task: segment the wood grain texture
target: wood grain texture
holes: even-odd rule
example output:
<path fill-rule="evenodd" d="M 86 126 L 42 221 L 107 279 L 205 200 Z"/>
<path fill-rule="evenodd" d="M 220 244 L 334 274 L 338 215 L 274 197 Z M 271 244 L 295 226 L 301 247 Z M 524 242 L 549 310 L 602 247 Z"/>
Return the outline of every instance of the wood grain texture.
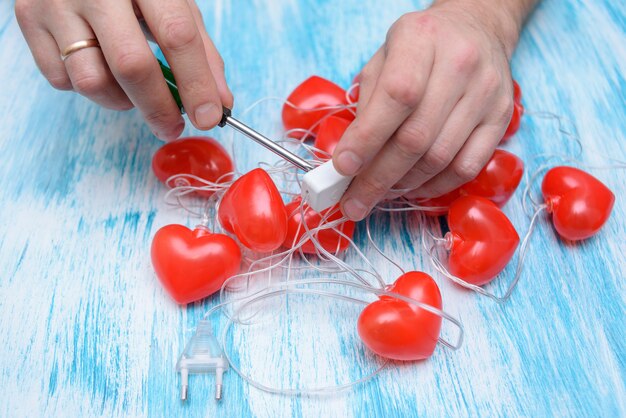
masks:
<path fill-rule="evenodd" d="M 0 328 L 0 417 L 74 416 L 199 416 L 304 416 L 626 416 L 626 200 L 626 171 L 616 170 L 593 171 L 618 195 L 613 215 L 600 235 L 578 245 L 563 244 L 555 235 L 547 218 L 543 218 L 533 239 L 523 277 L 510 302 L 503 307 L 462 290 L 439 277 L 445 309 L 464 323 L 467 341 L 456 353 L 439 347 L 430 360 L 416 364 L 392 365 L 371 382 L 348 392 L 313 398 L 291 398 L 266 394 L 248 386 L 232 371 L 224 376 L 224 399 L 217 404 L 212 398 L 214 380 L 209 376 L 192 377 L 189 402 L 178 402 L 179 379 L 173 365 L 197 321 L 215 299 L 181 309 L 170 300 L 155 279 L 149 260 L 150 238 L 159 227 L 169 223 L 192 224 L 196 221 L 164 205 L 164 189 L 150 172 L 150 158 L 159 145 L 136 112 L 116 113 L 99 108 L 77 95 L 54 91 L 37 71 L 13 16 L 12 2 L 0 2 L 0 74 L 4 87 L 0 105 Z M 345 86 L 381 43 L 390 24 L 403 13 L 426 5 L 425 1 L 220 0 L 201 3 L 209 31 L 223 55 L 239 110 L 264 96 L 283 96 L 308 75 L 319 74 Z M 608 0 L 545 0 L 529 22 L 513 61 L 513 71 L 523 90 L 528 111 L 548 110 L 575 121 L 585 146 L 585 162 L 605 164 L 600 154 L 626 160 L 626 3 Z M 288 321 L 283 313 L 274 327 L 232 337 L 242 367 L 254 367 L 255 377 L 280 382 L 280 373 L 293 370 L 284 383 L 309 378 L 318 381 L 357 377 L 372 364 L 349 362 L 354 354 L 356 306 L 302 298 L 284 309 L 294 310 Z M 432 270 L 420 249 L 415 216 L 386 218 L 377 216 L 374 231 L 378 243 L 407 269 Z M 554 123 L 525 117 L 520 132 L 506 147 L 528 161 L 539 152 L 571 152 L 574 146 L 559 136 Z M 234 148 L 237 166 L 242 172 L 274 157 L 244 139 L 218 130 L 211 134 Z M 247 115 L 245 119 L 264 133 L 279 135 L 279 104 L 269 102 Z M 520 231 L 528 227 L 518 192 L 505 210 Z M 398 272 L 377 257 L 375 264 L 393 282 Z M 492 286 L 496 292 L 505 289 L 508 276 Z M 356 241 L 365 245 L 364 230 L 359 228 Z M 277 371 L 263 366 L 284 363 Z"/>

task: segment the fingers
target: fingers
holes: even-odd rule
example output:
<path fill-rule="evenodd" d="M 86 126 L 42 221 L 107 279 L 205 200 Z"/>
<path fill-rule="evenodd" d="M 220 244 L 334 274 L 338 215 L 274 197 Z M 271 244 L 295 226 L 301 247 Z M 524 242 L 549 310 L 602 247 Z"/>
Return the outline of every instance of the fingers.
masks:
<path fill-rule="evenodd" d="M 200 31 L 204 46 L 206 56 L 208 60 L 211 71 L 215 80 L 222 103 L 226 107 L 232 109 L 234 103 L 234 99 L 225 79 L 225 71 L 224 62 L 221 56 L 217 50 L 213 42 L 207 33 L 201 13 L 196 3 L 192 0 L 188 0 L 196 24 Z"/>
<path fill-rule="evenodd" d="M 174 73 L 184 106 L 192 122 L 200 129 L 210 129 L 218 124 L 222 116 L 222 102 L 207 57 L 203 40 L 189 5 L 186 0 L 164 0 L 157 2 L 149 0 L 139 0 L 137 2 L 146 21 L 162 50 Z"/>
<path fill-rule="evenodd" d="M 184 121 L 176 104 L 170 93 L 156 60 L 141 30 L 132 6 L 130 2 L 118 2 L 115 7 L 97 7 L 95 1 L 86 11 L 88 18 L 99 41 L 106 60 L 113 74 L 134 105 L 140 110 L 144 118 L 156 136 L 165 140 L 171 140 L 177 138 L 184 128 Z"/>
<path fill-rule="evenodd" d="M 411 191 L 419 187 L 447 167 L 458 153 L 484 116 L 484 108 L 477 105 L 471 97 L 464 96 L 458 103 L 452 111 L 432 146 L 426 152 L 398 183 L 392 189 L 397 190 L 396 197 L 405 194 L 407 190 Z"/>
<path fill-rule="evenodd" d="M 343 175 L 353 176 L 359 173 L 367 163 L 373 159 L 387 141 L 421 101 L 433 65 L 433 53 L 430 44 L 425 43 L 423 53 L 418 55 L 413 54 L 408 59 L 401 44 L 390 47 L 382 70 L 370 99 L 355 120 L 350 126 L 337 146 L 333 158 L 335 168 Z"/>
<path fill-rule="evenodd" d="M 502 135 L 502 129 L 500 126 L 488 125 L 481 125 L 476 128 L 467 141 L 448 167 L 435 177 L 424 184 L 420 188 L 405 195 L 409 199 L 440 196 L 474 179 L 479 173 L 489 160 Z"/>
<path fill-rule="evenodd" d="M 433 151 L 431 146 L 449 115 L 452 107 L 461 91 L 455 92 L 447 98 L 442 94 L 436 94 L 442 92 L 440 84 L 435 82 L 429 85 L 428 90 L 419 109 L 407 119 L 394 135 L 385 145 L 372 162 L 355 178 L 344 196 L 344 213 L 352 219 L 362 219 L 370 211 L 372 207 L 386 196 L 388 191 L 412 168 L 423 166 L 428 168 L 422 170 L 434 175 L 436 171 L 444 168 L 454 156 L 448 149 L 435 149 L 435 158 L 427 155 Z M 463 139 L 458 139 L 460 143 L 457 148 L 461 147 Z"/>
<path fill-rule="evenodd" d="M 73 86 L 64 64 L 60 57 L 60 49 L 52 35 L 48 31 L 38 30 L 35 36 L 26 38 L 35 60 L 39 69 L 49 82 L 55 89 L 67 91 L 73 89 Z"/>
<path fill-rule="evenodd" d="M 444 194 L 475 178 L 485 165 L 500 141 L 505 130 L 512 111 L 513 105 L 512 95 L 507 91 L 503 92 L 497 87 L 505 78 L 496 77 L 492 74 L 486 74 L 478 85 L 483 86 L 480 90 L 474 89 L 473 95 L 467 97 L 467 101 L 472 103 L 468 112 L 477 109 L 489 109 L 480 111 L 483 115 L 482 119 L 478 125 L 473 131 L 458 153 L 445 169 L 422 185 L 418 184 L 423 180 L 420 178 L 408 187 L 419 187 L 418 189 L 405 195 L 407 198 L 434 197 Z M 468 119 L 472 117 L 468 114 Z"/>
<path fill-rule="evenodd" d="M 74 52 L 63 61 L 66 70 L 74 90 L 82 95 L 107 108 L 119 110 L 127 110 L 132 108 L 132 104 L 109 70 L 101 50 L 96 47 L 89 47 Z M 94 38 L 95 36 L 89 25 L 78 15 L 71 13 L 64 13 L 51 20 L 51 33 L 62 50 L 77 41 Z"/>
<path fill-rule="evenodd" d="M 442 146 L 432 148 L 436 139 L 463 94 L 467 84 L 466 77 L 457 77 L 454 83 L 450 83 L 452 72 L 447 68 L 445 60 L 437 60 L 434 64 L 425 92 L 416 110 L 406 119 L 363 172 L 355 178 L 344 197 L 344 213 L 352 219 L 362 219 L 376 203 L 384 198 L 390 189 L 400 181 L 410 169 L 421 171 L 424 178 L 422 182 L 436 174 L 448 165 L 469 133 L 464 138 L 454 138 L 459 143 L 456 149 L 447 149 Z M 476 117 L 461 122 L 465 124 L 473 124 L 470 130 L 481 120 Z"/>
<path fill-rule="evenodd" d="M 364 66 L 360 74 L 359 87 L 359 99 L 356 110 L 358 116 L 367 105 L 368 104 L 377 82 L 385 61 L 384 52 L 382 48 L 379 48 L 368 63 Z"/>
<path fill-rule="evenodd" d="M 38 23 L 34 18 L 36 14 L 32 6 L 29 2 L 21 1 L 16 1 L 15 8 L 16 18 L 39 69 L 53 87 L 60 90 L 72 90 L 72 85 L 63 63 L 60 58 L 60 51 L 59 47 L 51 34 Z"/>

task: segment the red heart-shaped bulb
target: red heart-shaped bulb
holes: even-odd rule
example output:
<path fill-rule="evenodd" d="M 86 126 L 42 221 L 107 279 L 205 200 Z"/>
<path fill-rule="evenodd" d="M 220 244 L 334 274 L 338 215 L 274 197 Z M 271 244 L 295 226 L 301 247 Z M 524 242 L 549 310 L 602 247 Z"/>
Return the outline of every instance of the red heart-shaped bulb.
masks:
<path fill-rule="evenodd" d="M 176 302 L 184 304 L 202 299 L 218 291 L 226 279 L 238 273 L 241 261 L 241 253 L 239 247 L 233 239 L 223 234 L 213 234 L 207 228 L 200 226 L 193 230 L 181 225 L 172 224 L 158 230 L 153 239 L 151 249 L 151 260 L 158 279 Z"/>
<path fill-rule="evenodd" d="M 514 102 L 520 104 L 521 104 L 522 95 L 522 91 L 520 85 L 515 81 L 517 80 L 513 80 L 514 96 Z"/>
<path fill-rule="evenodd" d="M 439 197 L 418 201 L 421 206 L 436 207 L 449 207 L 451 203 L 459 197 L 469 195 L 483 197 L 490 200 L 500 207 L 505 205 L 520 184 L 524 169 L 524 164 L 522 160 L 513 154 L 504 150 L 496 149 L 493 155 L 475 179 L 454 190 Z M 426 214 L 432 216 L 440 216 L 447 213 L 447 209 L 425 211 Z"/>
<path fill-rule="evenodd" d="M 336 109 L 328 109 L 328 107 L 347 105 L 346 95 L 346 91 L 334 83 L 318 76 L 312 76 L 306 80 L 294 89 L 283 106 L 282 113 L 282 118 L 285 129 L 290 130 L 297 128 L 311 130 L 317 133 L 317 126 L 313 127 L 324 117 L 330 115 L 345 118 L 349 120 L 353 120 L 355 115 L 346 109 L 339 111 Z M 300 135 L 294 132 L 293 137 L 304 137 L 304 134 Z"/>
<path fill-rule="evenodd" d="M 551 169 L 546 174 L 542 183 L 542 191 L 547 208 L 552 215 L 553 224 L 559 235 L 566 239 L 575 241 L 585 239 L 597 233 L 607 221 L 611 213 L 615 200 L 614 194 L 600 181 L 586 172 L 572 167 L 560 166 Z"/>
<path fill-rule="evenodd" d="M 519 236 L 508 218 L 493 202 L 484 198 L 475 196 L 464 196 L 456 200 L 450 207 L 448 215 L 448 224 L 450 231 L 446 234 L 447 248 L 450 252 L 448 262 L 448 269 L 454 275 L 470 283 L 477 285 L 482 285 L 489 282 L 503 270 L 512 257 L 519 242 Z"/>
<path fill-rule="evenodd" d="M 499 207 L 503 207 L 516 190 L 521 181 L 524 170 L 524 163 L 520 158 L 513 154 L 504 150 L 496 149 L 491 158 L 475 179 L 467 183 L 460 187 L 460 195 L 471 195 L 483 197 L 490 200 Z"/>
<path fill-rule="evenodd" d="M 434 351 L 438 341 L 442 321 L 441 317 L 414 305 L 389 296 L 382 296 L 377 300 L 367 305 L 358 318 L 357 328 L 360 338 L 369 349 L 381 356 L 390 359 L 407 361 L 424 359 L 430 357 Z M 435 281 L 427 273 L 413 271 L 402 275 L 390 286 L 386 290 L 405 296 L 438 309 L 442 309 L 442 301 L 439 289 Z"/>
<path fill-rule="evenodd" d="M 521 123 L 521 119 L 524 113 L 524 107 L 521 102 L 522 96 L 522 92 L 521 88 L 517 82 L 513 79 L 514 96 L 513 94 L 514 104 L 514 109 L 512 117 L 505 133 L 503 137 L 500 142 L 501 143 L 506 141 L 518 131 Z"/>
<path fill-rule="evenodd" d="M 177 174 L 190 174 L 211 182 L 226 182 L 232 179 L 233 163 L 225 149 L 215 140 L 209 137 L 188 137 L 169 142 L 157 150 L 152 159 L 152 169 L 157 178 L 168 187 L 174 187 L 180 184 L 166 184 L 168 178 Z M 197 187 L 206 186 L 202 182 L 192 178 L 179 179 L 191 186 Z M 201 195 L 209 197 L 213 192 L 208 191 L 195 191 Z"/>
<path fill-rule="evenodd" d="M 302 198 L 298 196 L 295 200 L 286 205 L 288 216 L 288 231 L 283 246 L 287 248 L 292 248 L 294 244 L 297 244 L 306 231 L 302 225 L 300 207 Z M 319 231 L 316 235 L 317 240 L 325 250 L 334 254 L 345 250 L 350 246 L 349 241 L 340 235 L 332 229 L 324 229 Z M 323 216 L 334 211 L 333 215 L 326 218 L 326 222 L 336 221 L 342 217 L 342 213 L 337 208 L 338 206 L 323 211 L 321 215 L 313 210 L 305 203 L 303 207 L 305 223 L 308 228 L 311 229 L 318 227 Z M 345 221 L 335 228 L 340 231 L 348 237 L 352 238 L 356 224 L 352 221 Z M 305 242 L 301 248 L 304 253 L 313 254 L 318 253 L 313 243 L 310 239 Z"/>
<path fill-rule="evenodd" d="M 275 184 L 267 172 L 262 169 L 257 168 L 244 175 L 235 181 L 225 193 L 219 205 L 218 214 L 220 225 L 229 232 L 235 234 L 241 243 L 249 249 L 259 252 L 270 252 L 280 247 L 284 241 L 287 233 L 287 212 L 281 196 Z"/>
<path fill-rule="evenodd" d="M 435 209 L 424 210 L 424 214 L 431 216 L 442 216 L 447 214 L 450 206 L 454 201 L 460 197 L 460 192 L 458 188 L 438 197 L 425 199 L 418 199 L 416 203 L 420 206 L 430 208 L 439 208 Z"/>
<path fill-rule="evenodd" d="M 314 147 L 327 153 L 329 155 L 319 152 L 315 152 L 316 156 L 321 159 L 327 160 L 333 153 L 339 141 L 348 127 L 351 123 L 351 121 L 340 117 L 332 116 L 326 118 L 320 123 L 318 132 L 314 143 Z"/>
<path fill-rule="evenodd" d="M 519 129 L 521 124 L 521 119 L 524 113 L 524 106 L 520 103 L 514 103 L 514 110 L 511 119 L 503 137 L 500 142 L 500 144 L 504 142 L 514 135 Z"/>

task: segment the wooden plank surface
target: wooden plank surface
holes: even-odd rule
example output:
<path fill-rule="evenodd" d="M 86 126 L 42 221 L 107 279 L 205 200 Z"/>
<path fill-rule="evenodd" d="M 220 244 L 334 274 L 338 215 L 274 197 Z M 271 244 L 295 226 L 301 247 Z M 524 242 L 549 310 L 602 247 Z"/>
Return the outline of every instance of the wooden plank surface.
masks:
<path fill-rule="evenodd" d="M 178 402 L 179 379 L 173 366 L 196 323 L 216 299 L 181 308 L 174 304 L 156 281 L 148 258 L 152 234 L 164 224 L 197 222 L 162 202 L 165 191 L 150 172 L 151 155 L 160 145 L 135 112 L 119 113 L 103 110 L 76 95 L 54 91 L 36 70 L 12 13 L 12 1 L 0 3 L 0 78 L 4 84 L 0 107 L 0 333 L 0 417 L 71 416 L 259 416 L 622 416 L 626 415 L 626 243 L 626 171 L 594 170 L 618 196 L 612 217 L 599 235 L 576 246 L 559 241 L 545 216 L 540 221 L 519 286 L 508 305 L 500 306 L 454 286 L 438 275 L 446 310 L 464 322 L 466 342 L 456 353 L 439 347 L 431 359 L 417 364 L 393 364 L 372 381 L 353 390 L 328 396 L 296 398 L 267 394 L 251 387 L 231 371 L 225 374 L 224 400 L 214 402 L 212 376 L 192 378 L 188 403 Z M 285 97 L 293 87 L 313 73 L 346 85 L 381 43 L 390 24 L 403 13 L 427 5 L 425 1 L 216 0 L 201 5 L 210 32 L 222 52 L 239 110 L 266 96 Z M 626 161 L 626 3 L 607 0 L 545 0 L 531 18 L 513 61 L 513 73 L 522 86 L 527 111 L 551 111 L 575 121 L 583 142 L 585 163 L 608 164 L 602 155 Z M 353 363 L 357 307 L 327 300 L 296 298 L 271 325 L 248 335 L 233 336 L 241 366 L 264 380 L 288 384 L 309 377 L 316 381 L 358 377 L 374 363 Z M 433 272 L 420 248 L 416 216 L 376 217 L 372 233 L 385 251 L 407 268 Z M 533 155 L 543 152 L 573 153 L 574 145 L 560 136 L 554 122 L 525 117 L 519 134 L 505 146 L 531 164 Z M 242 172 L 274 157 L 245 140 L 217 130 L 211 134 L 235 149 L 237 166 Z M 279 102 L 261 104 L 246 119 L 267 134 L 280 135 Z M 519 190 L 504 210 L 521 232 L 528 226 Z M 391 283 L 399 273 L 368 248 L 367 252 Z M 502 292 L 512 270 L 490 288 Z M 367 244 L 362 226 L 356 233 L 357 243 Z M 352 253 L 345 260 L 359 265 Z"/>

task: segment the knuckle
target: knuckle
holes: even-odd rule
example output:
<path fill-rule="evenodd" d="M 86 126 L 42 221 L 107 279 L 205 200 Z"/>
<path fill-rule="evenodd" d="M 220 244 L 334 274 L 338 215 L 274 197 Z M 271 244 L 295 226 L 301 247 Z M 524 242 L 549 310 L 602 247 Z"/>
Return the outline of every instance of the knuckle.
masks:
<path fill-rule="evenodd" d="M 503 84 L 502 81 L 502 77 L 497 70 L 493 69 L 489 69 L 485 71 L 483 79 L 482 86 L 483 90 L 488 94 L 492 94 L 495 92 L 500 90 Z"/>
<path fill-rule="evenodd" d="M 150 75 L 152 66 L 151 57 L 146 54 L 137 51 L 131 47 L 127 48 L 120 48 L 120 53 L 115 57 L 113 67 L 121 80 L 131 84 L 137 84 L 145 80 Z"/>
<path fill-rule="evenodd" d="M 400 152 L 409 157 L 417 159 L 423 155 L 426 151 L 426 144 L 428 144 L 430 140 L 430 135 L 428 129 L 422 123 L 414 122 L 408 122 L 397 132 L 395 140 L 391 142 L 400 150 Z"/>
<path fill-rule="evenodd" d="M 489 115 L 489 125 L 498 126 L 507 125 L 511 120 L 513 115 L 514 109 L 514 101 L 510 98 L 506 97 L 502 97 L 491 107 Z"/>
<path fill-rule="evenodd" d="M 456 177 L 464 183 L 473 180 L 479 173 L 482 169 L 482 165 L 477 162 L 472 160 L 460 160 L 453 164 L 453 170 Z"/>
<path fill-rule="evenodd" d="M 167 131 L 173 129 L 170 123 L 171 117 L 170 113 L 167 109 L 163 108 L 158 109 L 145 114 L 144 118 L 148 125 L 156 127 L 160 130 L 165 130 Z"/>
<path fill-rule="evenodd" d="M 408 13 L 402 16 L 398 19 L 397 24 L 400 26 L 409 28 L 412 32 L 416 30 L 423 34 L 430 34 L 434 32 L 436 27 L 436 21 L 435 17 L 427 13 L 415 12 L 411 13 Z"/>
<path fill-rule="evenodd" d="M 383 196 L 387 192 L 387 188 L 379 181 L 375 178 L 371 176 L 363 176 L 359 181 L 358 185 L 362 192 L 360 194 L 363 198 L 371 200 L 373 202 Z"/>
<path fill-rule="evenodd" d="M 87 96 L 96 95 L 100 93 L 106 89 L 107 82 L 106 78 L 99 74 L 95 72 L 91 71 L 83 71 L 78 73 L 74 76 L 72 83 L 76 91 L 82 94 Z"/>
<path fill-rule="evenodd" d="M 392 36 L 399 31 L 400 31 L 404 28 L 411 26 L 413 26 L 413 21 L 416 19 L 410 14 L 405 14 L 401 16 L 393 23 L 393 24 L 390 29 L 388 36 Z"/>
<path fill-rule="evenodd" d="M 190 94 L 203 94 L 208 91 L 212 91 L 215 90 L 214 83 L 210 77 L 202 76 L 201 77 L 189 78 L 189 77 L 177 79 L 178 88 L 181 90 Z"/>
<path fill-rule="evenodd" d="M 449 165 L 453 158 L 453 156 L 451 152 L 442 147 L 440 148 L 432 149 L 426 153 L 420 161 L 421 165 L 423 166 L 422 171 L 427 174 L 432 175 L 436 174 L 442 171 Z"/>
<path fill-rule="evenodd" d="M 412 109 L 416 107 L 419 103 L 421 98 L 421 92 L 419 87 L 416 83 L 406 82 L 407 78 L 403 75 L 397 74 L 390 77 L 383 82 L 382 86 L 385 92 L 390 99 L 404 107 Z"/>
<path fill-rule="evenodd" d="M 514 102 L 513 98 L 509 97 L 502 98 L 501 104 L 496 107 L 496 114 L 495 116 L 498 123 L 508 123 L 512 116 L 514 109 Z"/>
<path fill-rule="evenodd" d="M 199 33 L 194 21 L 190 17 L 180 16 L 171 16 L 163 19 L 160 26 L 160 40 L 164 48 L 174 50 L 183 49 L 188 46 L 199 40 Z"/>
<path fill-rule="evenodd" d="M 167 118 L 167 112 L 166 112 L 162 110 L 156 110 L 145 115 L 145 120 L 151 125 L 156 125 L 160 126 L 164 125 Z"/>
<path fill-rule="evenodd" d="M 453 69 L 458 73 L 467 73 L 475 69 L 479 63 L 480 57 L 480 50 L 478 46 L 470 42 L 465 42 L 457 47 L 456 53 L 453 59 Z"/>

